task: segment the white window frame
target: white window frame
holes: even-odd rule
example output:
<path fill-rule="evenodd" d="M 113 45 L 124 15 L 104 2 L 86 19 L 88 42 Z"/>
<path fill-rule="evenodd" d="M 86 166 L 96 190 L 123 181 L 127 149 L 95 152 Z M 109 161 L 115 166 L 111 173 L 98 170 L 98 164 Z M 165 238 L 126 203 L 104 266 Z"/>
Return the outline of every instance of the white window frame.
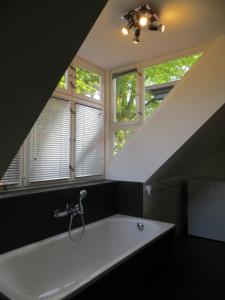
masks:
<path fill-rule="evenodd" d="M 75 123 L 75 114 L 76 104 L 84 105 L 102 110 L 104 116 L 105 116 L 105 76 L 105 71 L 80 58 L 81 57 L 75 57 L 70 65 L 66 71 L 68 80 L 68 89 L 62 89 L 57 86 L 51 97 L 56 98 L 63 101 L 69 101 L 70 103 L 71 114 L 70 117 L 70 147 L 69 151 L 70 155 L 69 162 L 69 178 L 60 179 L 54 180 L 49 180 L 37 182 L 29 182 L 28 167 L 29 162 L 28 158 L 29 134 L 22 145 L 20 149 L 20 180 L 18 184 L 10 184 L 0 185 L 3 192 L 11 191 L 12 190 L 29 189 L 50 186 L 55 186 L 63 184 L 69 184 L 73 182 L 79 183 L 84 182 L 95 181 L 104 179 L 105 175 L 105 129 L 104 131 L 105 123 L 105 117 L 103 119 L 103 141 L 104 147 L 103 174 L 95 176 L 75 177 L 75 172 L 71 171 L 75 166 L 75 136 L 76 132 Z M 73 84 L 70 84 L 70 80 L 74 80 L 75 76 L 74 68 L 76 68 L 76 64 L 86 69 L 94 72 L 98 74 L 101 78 L 100 85 L 100 100 L 93 99 L 93 98 L 81 95 L 76 94 L 74 89 Z"/>
<path fill-rule="evenodd" d="M 72 87 L 72 93 L 74 98 L 79 100 L 80 101 L 84 101 L 84 103 L 91 103 L 95 104 L 99 107 L 105 106 L 104 105 L 105 91 L 104 86 L 105 88 L 105 71 L 88 62 L 84 60 L 79 57 L 75 57 L 71 64 L 72 68 L 70 67 L 72 73 L 72 77 L 75 83 L 75 76 L 76 76 L 75 72 L 76 66 L 78 66 L 82 67 L 87 70 L 89 70 L 99 75 L 100 79 L 100 99 L 98 100 L 94 98 L 79 94 L 76 93 L 76 89 Z"/>
<path fill-rule="evenodd" d="M 145 119 L 145 93 L 144 70 L 145 68 L 160 64 L 166 63 L 166 62 L 180 58 L 193 55 L 197 53 L 205 51 L 209 45 L 205 44 L 197 47 L 195 47 L 160 57 L 151 60 L 147 60 L 141 63 L 131 64 L 127 66 L 114 69 L 110 70 L 108 78 L 109 78 L 111 90 L 110 95 L 110 103 L 108 111 L 109 116 L 109 121 L 108 136 L 109 134 L 108 147 L 107 159 L 109 163 L 114 157 L 114 134 L 116 130 L 124 130 L 133 129 L 136 131 L 143 125 L 146 120 L 152 117 L 152 115 Z M 136 69 L 138 74 L 137 83 L 137 88 L 139 113 L 139 117 L 137 121 L 121 122 L 116 122 L 115 117 L 116 102 L 115 95 L 115 84 L 112 78 L 113 74 L 116 73 L 124 72 L 135 69 Z M 154 113 L 157 113 L 158 108 Z"/>
<path fill-rule="evenodd" d="M 136 72 L 136 119 L 132 121 L 126 121 L 128 122 L 121 121 L 123 122 L 117 122 L 116 119 L 116 98 L 115 100 L 116 94 L 116 78 L 113 79 L 111 75 L 111 82 L 112 90 L 111 97 L 113 100 L 111 103 L 111 111 L 112 117 L 111 115 L 112 121 L 112 123 L 116 126 L 131 126 L 140 124 L 141 120 L 142 111 L 141 110 L 140 91 L 140 86 L 139 82 L 140 80 L 141 74 L 137 68 L 137 71 L 131 71 L 131 73 Z M 125 69 L 124 72 L 128 72 L 129 70 L 130 69 Z"/>

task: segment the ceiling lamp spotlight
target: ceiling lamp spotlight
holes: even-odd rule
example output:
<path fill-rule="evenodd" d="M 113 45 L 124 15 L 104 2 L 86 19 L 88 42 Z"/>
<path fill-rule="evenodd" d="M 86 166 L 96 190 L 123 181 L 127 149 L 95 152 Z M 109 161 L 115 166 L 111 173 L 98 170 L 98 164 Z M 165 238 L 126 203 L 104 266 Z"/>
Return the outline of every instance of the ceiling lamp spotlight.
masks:
<path fill-rule="evenodd" d="M 129 34 L 129 30 L 134 26 L 134 22 L 133 19 L 131 19 L 129 20 L 127 25 L 123 27 L 122 28 L 121 30 L 124 35 L 128 35 Z"/>
<path fill-rule="evenodd" d="M 163 33 L 165 30 L 165 26 L 166 25 L 162 24 L 160 26 L 160 31 Z"/>
<path fill-rule="evenodd" d="M 148 5 L 142 5 L 142 6 L 135 10 L 136 11 L 137 11 L 139 15 L 138 14 L 137 20 L 138 18 L 138 22 L 141 27 L 145 27 L 148 23 L 148 15 L 150 8 Z"/>
<path fill-rule="evenodd" d="M 147 25 L 148 21 L 148 20 L 147 16 L 144 15 L 139 18 L 139 22 L 140 26 L 145 27 Z"/>
<path fill-rule="evenodd" d="M 122 32 L 124 35 L 128 35 L 129 31 L 133 28 L 135 32 L 135 33 L 134 37 L 132 42 L 136 44 L 140 42 L 140 37 L 141 29 L 145 28 L 146 26 L 149 30 L 154 31 L 159 31 L 164 32 L 165 30 L 165 25 L 159 23 L 159 19 L 158 15 L 154 12 L 148 4 L 145 4 L 127 12 L 121 18 L 127 21 L 127 25 L 122 28 Z"/>
<path fill-rule="evenodd" d="M 135 34 L 133 40 L 133 42 L 134 44 L 138 44 L 140 41 L 140 28 L 137 27 L 135 30 Z"/>
<path fill-rule="evenodd" d="M 122 27 L 121 31 L 124 35 L 128 35 L 129 31 L 128 31 L 127 27 Z"/>

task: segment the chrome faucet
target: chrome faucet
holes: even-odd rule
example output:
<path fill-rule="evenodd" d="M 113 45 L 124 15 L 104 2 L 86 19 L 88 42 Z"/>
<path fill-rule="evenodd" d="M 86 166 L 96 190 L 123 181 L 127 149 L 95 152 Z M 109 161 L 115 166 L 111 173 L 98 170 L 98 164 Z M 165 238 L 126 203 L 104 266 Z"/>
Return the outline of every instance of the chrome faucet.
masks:
<path fill-rule="evenodd" d="M 84 208 L 83 210 L 82 200 L 84 200 L 87 196 L 87 191 L 85 190 L 81 190 L 80 193 L 79 204 L 72 203 L 70 204 L 67 203 L 65 209 L 60 211 L 61 210 L 57 209 L 54 212 L 54 216 L 55 218 L 59 218 L 67 216 L 73 216 L 78 215 L 76 214 L 83 215 L 84 213 Z"/>
<path fill-rule="evenodd" d="M 54 212 L 54 216 L 55 218 L 59 218 L 67 216 L 71 217 L 70 218 L 69 226 L 68 231 L 68 235 L 71 241 L 73 242 L 77 242 L 81 241 L 82 237 L 84 236 L 85 230 L 84 214 L 84 210 L 82 202 L 87 196 L 87 192 L 86 190 L 82 190 L 80 191 L 79 204 L 73 203 L 69 204 L 67 203 L 65 209 L 61 211 L 58 209 L 57 208 Z M 79 239 L 76 239 L 72 237 L 72 231 L 73 219 L 75 215 L 80 215 L 82 223 L 82 230 Z"/>

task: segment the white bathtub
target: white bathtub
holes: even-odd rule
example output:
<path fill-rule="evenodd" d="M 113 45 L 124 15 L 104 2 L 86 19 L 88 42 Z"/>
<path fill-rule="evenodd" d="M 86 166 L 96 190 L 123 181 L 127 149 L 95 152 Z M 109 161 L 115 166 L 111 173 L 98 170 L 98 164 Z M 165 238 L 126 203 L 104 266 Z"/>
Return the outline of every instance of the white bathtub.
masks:
<path fill-rule="evenodd" d="M 57 300 L 62 299 L 68 295 L 76 292 L 123 260 L 146 245 L 173 228 L 174 225 L 170 224 L 119 215 L 114 216 L 104 219 L 86 226 L 86 231 L 82 240 L 77 243 L 73 243 L 69 240 L 67 232 L 56 236 L 24 247 L 7 253 L 0 256 L 0 293 L 14 300 L 35 300 L 39 299 Z M 144 231 L 138 230 L 137 225 L 138 222 L 144 223 Z M 80 229 L 73 230 L 73 237 L 79 236 Z"/>

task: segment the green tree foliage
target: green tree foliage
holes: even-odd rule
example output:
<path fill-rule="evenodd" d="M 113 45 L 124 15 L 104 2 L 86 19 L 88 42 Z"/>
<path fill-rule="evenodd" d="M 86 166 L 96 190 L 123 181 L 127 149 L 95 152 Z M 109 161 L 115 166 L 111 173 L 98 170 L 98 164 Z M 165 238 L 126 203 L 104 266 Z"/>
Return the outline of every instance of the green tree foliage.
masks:
<path fill-rule="evenodd" d="M 124 129 L 120 129 L 115 131 L 114 144 L 114 155 L 118 153 L 118 151 L 122 149 L 126 143 L 128 139 L 130 139 L 134 134 L 134 129 L 122 130 Z"/>
<path fill-rule="evenodd" d="M 100 98 L 100 76 L 97 74 L 89 70 L 83 68 L 79 66 L 77 66 L 76 69 L 76 74 L 75 83 L 76 93 L 82 95 L 83 95 L 99 100 Z"/>
<path fill-rule="evenodd" d="M 62 89 L 66 89 L 67 88 L 66 77 L 66 73 L 65 73 L 60 80 L 57 86 L 58 87 Z"/>
<path fill-rule="evenodd" d="M 116 122 L 124 122 L 131 121 L 135 120 L 136 116 L 136 72 L 130 72 L 132 73 L 125 74 L 115 79 L 116 81 Z"/>
<path fill-rule="evenodd" d="M 199 53 L 188 57 L 184 57 L 161 64 L 156 65 L 146 68 L 145 68 L 144 72 L 145 88 L 147 87 L 173 82 L 181 79 L 185 74 L 198 60 L 203 53 Z M 145 94 L 145 117 L 150 116 L 154 112 L 161 102 L 156 99 L 152 93 L 148 91 Z"/>
<path fill-rule="evenodd" d="M 82 95 L 93 98 L 97 100 L 101 99 L 100 98 L 100 76 L 96 73 L 79 66 L 78 65 L 75 69 L 75 80 L 74 85 L 72 84 L 75 89 L 77 94 Z M 58 84 L 58 87 L 62 89 L 66 89 L 67 87 L 66 78 L 66 74 L 64 74 Z"/>
<path fill-rule="evenodd" d="M 147 68 L 146 67 L 144 72 L 145 78 L 145 86 L 149 86 L 162 84 L 180 80 L 185 74 L 193 65 L 199 59 L 202 54 L 200 52 L 199 54 L 191 55 L 193 56 L 184 57 L 161 64 L 155 65 Z"/>

